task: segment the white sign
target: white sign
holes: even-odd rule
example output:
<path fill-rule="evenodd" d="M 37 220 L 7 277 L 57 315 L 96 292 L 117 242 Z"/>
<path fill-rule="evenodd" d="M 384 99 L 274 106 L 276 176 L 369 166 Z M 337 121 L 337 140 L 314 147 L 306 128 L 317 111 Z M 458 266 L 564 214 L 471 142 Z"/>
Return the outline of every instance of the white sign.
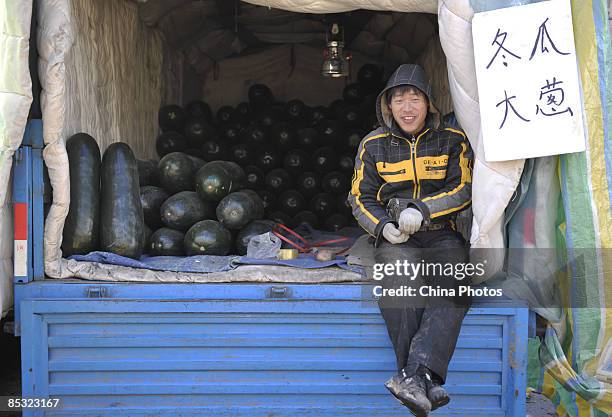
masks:
<path fill-rule="evenodd" d="M 507 8 L 475 14 L 473 21 L 473 37 L 484 149 L 486 161 L 501 161 L 585 151 L 585 139 L 579 75 L 575 50 L 570 0 L 552 0 L 526 5 Z"/>

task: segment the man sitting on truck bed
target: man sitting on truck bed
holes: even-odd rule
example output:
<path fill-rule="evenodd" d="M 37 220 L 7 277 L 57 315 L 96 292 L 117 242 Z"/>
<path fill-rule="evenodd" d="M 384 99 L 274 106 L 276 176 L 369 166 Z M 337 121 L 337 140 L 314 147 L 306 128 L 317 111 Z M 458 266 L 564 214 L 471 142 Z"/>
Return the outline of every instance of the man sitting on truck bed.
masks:
<path fill-rule="evenodd" d="M 373 237 L 376 265 L 405 263 L 422 264 L 436 262 L 455 265 L 467 262 L 466 240 L 455 230 L 454 221 L 456 214 L 471 204 L 471 170 L 473 155 L 465 134 L 457 129 L 440 127 L 440 115 L 432 101 L 431 86 L 423 69 L 416 65 L 403 64 L 396 70 L 377 99 L 377 116 L 381 127 L 368 134 L 359 146 L 349 199 L 355 216 L 361 226 Z M 421 275 L 409 278 L 396 273 L 384 277 L 383 288 L 400 288 L 406 285 L 416 286 L 417 296 L 392 297 L 383 295 L 379 303 L 397 358 L 398 373 L 385 384 L 391 393 L 417 416 L 426 416 L 430 411 L 448 403 L 450 399 L 444 388 L 448 365 L 455 348 L 461 325 L 471 300 L 457 297 L 418 297 L 419 286 L 430 285 L 432 281 Z M 457 276 L 443 282 L 438 275 L 439 288 L 451 289 L 457 286 Z"/>

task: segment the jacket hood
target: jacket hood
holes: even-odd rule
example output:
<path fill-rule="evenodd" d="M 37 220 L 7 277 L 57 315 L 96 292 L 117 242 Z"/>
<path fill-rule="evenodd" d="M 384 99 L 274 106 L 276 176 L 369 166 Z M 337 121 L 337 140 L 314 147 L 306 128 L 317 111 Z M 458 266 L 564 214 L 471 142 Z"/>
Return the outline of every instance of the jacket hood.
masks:
<path fill-rule="evenodd" d="M 432 89 L 425 71 L 419 65 L 409 64 L 402 64 L 396 70 L 389 79 L 386 86 L 378 96 L 376 103 L 377 119 L 381 126 L 386 130 L 399 136 L 404 136 L 403 132 L 395 122 L 391 110 L 386 102 L 385 96 L 387 91 L 394 87 L 402 85 L 408 85 L 416 87 L 420 90 L 427 96 L 429 103 L 428 115 L 425 124 L 426 127 L 438 128 L 440 124 L 440 114 L 435 106 L 433 98 Z"/>

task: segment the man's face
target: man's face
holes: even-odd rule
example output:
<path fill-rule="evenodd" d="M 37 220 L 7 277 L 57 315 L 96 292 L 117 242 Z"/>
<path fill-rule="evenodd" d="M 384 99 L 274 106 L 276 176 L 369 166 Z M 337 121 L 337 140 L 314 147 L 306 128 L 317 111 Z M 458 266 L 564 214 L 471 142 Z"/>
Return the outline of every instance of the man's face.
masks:
<path fill-rule="evenodd" d="M 395 94 L 391 100 L 390 106 L 394 119 L 399 126 L 405 133 L 413 135 L 419 133 L 424 126 L 428 111 L 428 101 L 425 95 L 418 91 L 407 91 L 402 94 Z"/>

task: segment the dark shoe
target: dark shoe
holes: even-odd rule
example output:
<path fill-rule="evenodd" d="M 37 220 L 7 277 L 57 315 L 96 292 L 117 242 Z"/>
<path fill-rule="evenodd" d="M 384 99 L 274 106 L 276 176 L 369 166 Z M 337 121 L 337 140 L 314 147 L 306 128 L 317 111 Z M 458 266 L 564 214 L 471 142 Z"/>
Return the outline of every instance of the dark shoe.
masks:
<path fill-rule="evenodd" d="M 427 387 L 424 378 L 418 375 L 407 376 L 404 374 L 402 375 L 396 375 L 389 379 L 385 384 L 386 388 L 405 406 L 417 417 L 426 417 L 433 407 L 427 396 Z"/>
<path fill-rule="evenodd" d="M 427 396 L 431 403 L 432 411 L 446 405 L 450 402 L 450 398 L 447 393 L 445 389 L 441 386 L 441 381 L 436 377 L 427 372 L 424 377 L 427 389 Z"/>

